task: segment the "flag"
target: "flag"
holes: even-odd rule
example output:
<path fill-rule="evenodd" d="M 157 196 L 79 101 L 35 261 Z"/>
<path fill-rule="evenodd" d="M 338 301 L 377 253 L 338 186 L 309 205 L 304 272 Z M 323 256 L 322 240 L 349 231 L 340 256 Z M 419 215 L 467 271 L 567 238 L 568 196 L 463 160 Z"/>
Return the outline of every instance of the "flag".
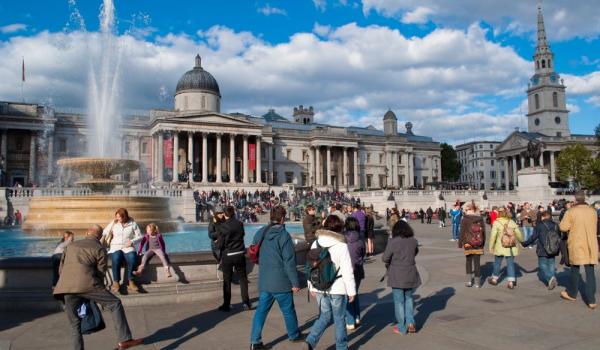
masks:
<path fill-rule="evenodd" d="M 25 77 L 25 68 L 24 57 L 22 60 L 22 82 L 25 82 L 26 78 Z"/>

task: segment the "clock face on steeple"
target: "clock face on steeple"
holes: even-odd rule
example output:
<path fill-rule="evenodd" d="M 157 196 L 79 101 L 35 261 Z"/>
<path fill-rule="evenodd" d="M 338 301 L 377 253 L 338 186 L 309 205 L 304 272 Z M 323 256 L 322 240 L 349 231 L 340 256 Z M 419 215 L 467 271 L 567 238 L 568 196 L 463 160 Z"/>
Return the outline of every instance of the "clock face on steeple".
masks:
<path fill-rule="evenodd" d="M 534 75 L 531 79 L 531 84 L 535 86 L 539 84 L 539 77 L 538 75 Z"/>

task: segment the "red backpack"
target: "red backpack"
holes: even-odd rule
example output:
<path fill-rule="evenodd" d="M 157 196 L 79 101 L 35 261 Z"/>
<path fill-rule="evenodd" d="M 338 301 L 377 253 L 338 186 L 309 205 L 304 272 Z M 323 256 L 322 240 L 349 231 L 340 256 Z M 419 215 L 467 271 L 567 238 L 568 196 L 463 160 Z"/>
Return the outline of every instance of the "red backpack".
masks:
<path fill-rule="evenodd" d="M 471 225 L 470 230 L 470 236 L 468 242 L 468 244 L 472 246 L 474 248 L 481 248 L 483 245 L 483 234 L 481 224 L 480 222 L 476 222 Z"/>

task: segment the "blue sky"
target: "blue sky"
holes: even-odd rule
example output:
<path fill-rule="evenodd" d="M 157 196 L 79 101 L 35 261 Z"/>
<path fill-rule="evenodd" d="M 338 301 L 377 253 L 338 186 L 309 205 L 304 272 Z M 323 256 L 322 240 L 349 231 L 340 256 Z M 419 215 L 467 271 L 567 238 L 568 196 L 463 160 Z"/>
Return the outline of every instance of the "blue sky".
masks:
<path fill-rule="evenodd" d="M 530 59 L 535 47 L 536 1 L 452 0 L 389 0 L 199 1 L 115 0 L 118 33 L 122 54 L 120 98 L 123 109 L 170 108 L 176 83 L 181 74 L 192 67 L 195 53 L 203 55 L 203 66 L 215 76 L 221 87 L 223 111 L 263 115 L 270 107 L 289 118 L 294 105 L 314 105 L 318 121 L 334 124 L 382 127 L 382 116 L 389 107 L 394 110 L 401 123 L 412 121 L 417 133 L 454 143 L 480 138 L 501 140 L 516 127 L 524 127 L 527 80 L 534 73 Z M 0 2 L 0 76 L 0 100 L 20 100 L 20 63 L 24 55 L 27 68 L 25 101 L 50 104 L 60 107 L 83 107 L 86 102 L 86 84 L 90 62 L 97 60 L 95 45 L 99 23 L 98 15 L 102 0 Z M 577 1 L 545 0 L 543 6 L 548 37 L 555 55 L 556 68 L 566 81 L 571 124 L 572 133 L 591 134 L 600 117 L 600 0 Z M 85 32 L 77 16 L 78 12 L 85 23 Z"/>

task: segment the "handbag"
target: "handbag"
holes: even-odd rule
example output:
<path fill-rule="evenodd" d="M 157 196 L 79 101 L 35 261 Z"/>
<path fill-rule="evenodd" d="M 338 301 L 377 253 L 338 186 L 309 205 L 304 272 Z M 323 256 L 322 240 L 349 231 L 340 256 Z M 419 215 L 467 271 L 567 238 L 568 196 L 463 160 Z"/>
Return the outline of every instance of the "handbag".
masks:
<path fill-rule="evenodd" d="M 254 243 L 250 245 L 247 249 L 247 255 L 250 261 L 255 264 L 259 265 L 259 254 L 261 246 L 265 237 L 269 230 L 273 225 L 271 222 L 262 232 L 262 236 L 259 241 L 258 243 Z"/>
<path fill-rule="evenodd" d="M 97 304 L 93 301 L 84 298 L 82 303 L 78 309 L 78 313 L 83 315 L 80 322 L 80 333 L 86 335 L 91 334 L 102 330 L 106 327 L 100 310 Z"/>

